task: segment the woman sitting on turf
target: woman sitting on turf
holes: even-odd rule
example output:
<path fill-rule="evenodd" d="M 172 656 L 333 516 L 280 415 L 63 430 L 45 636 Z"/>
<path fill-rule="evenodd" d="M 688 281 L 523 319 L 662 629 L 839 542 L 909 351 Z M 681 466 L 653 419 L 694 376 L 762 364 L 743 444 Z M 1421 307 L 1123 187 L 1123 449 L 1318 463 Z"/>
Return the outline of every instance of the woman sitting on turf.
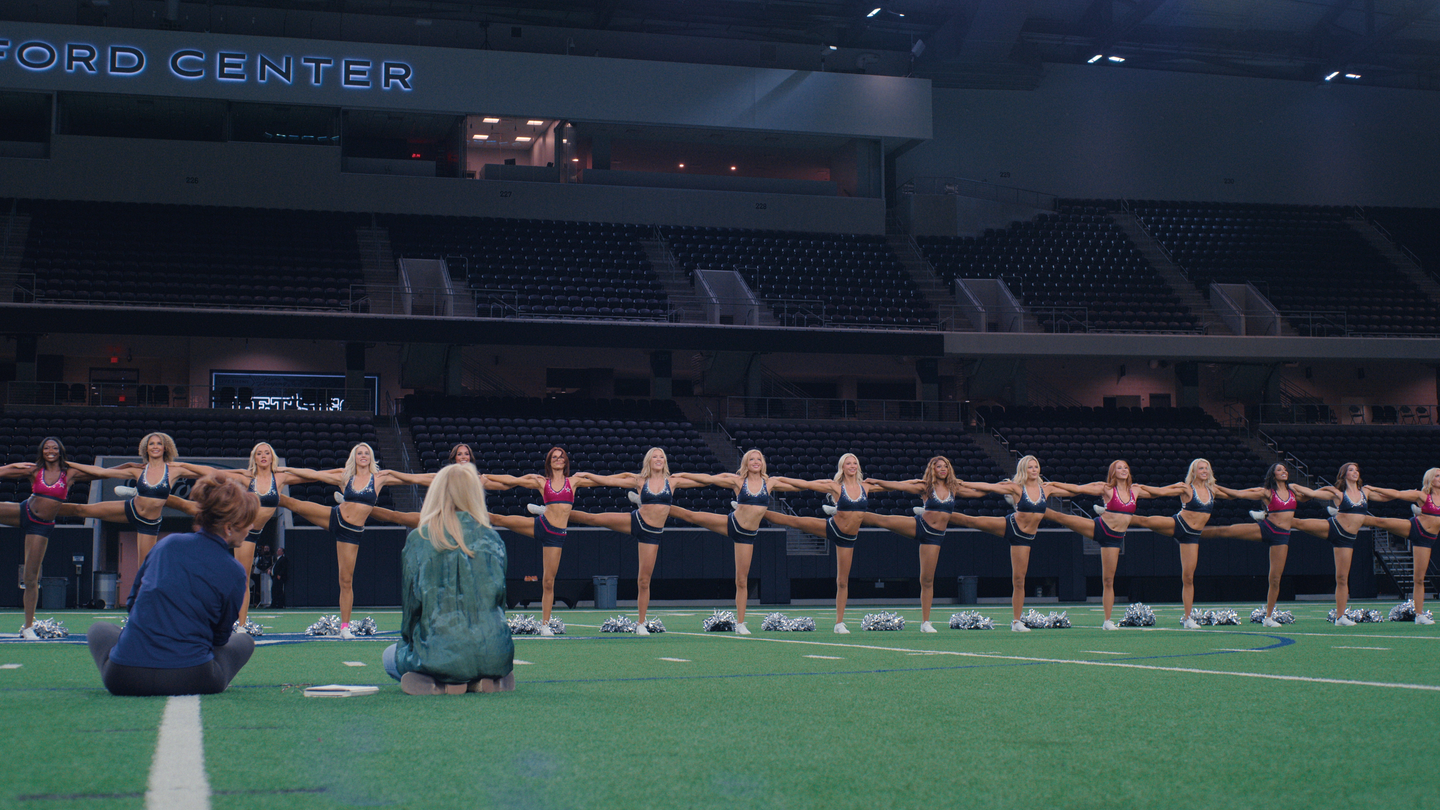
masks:
<path fill-rule="evenodd" d="M 382 657 L 386 672 L 400 681 L 403 692 L 414 695 L 462 694 L 467 691 L 488 692 L 513 690 L 513 641 L 504 615 L 506 554 L 504 545 L 489 523 L 481 481 L 471 464 L 450 465 L 435 474 L 422 507 L 420 527 L 410 533 L 402 555 L 402 640 L 386 649 Z"/>
<path fill-rule="evenodd" d="M 93 624 L 87 632 L 87 642 L 105 687 L 114 695 L 163 696 L 222 693 L 251 656 L 255 644 L 249 635 L 231 633 L 246 591 L 246 573 L 232 552 L 247 536 L 259 507 L 258 498 L 236 482 L 206 475 L 192 489 L 192 498 L 198 506 L 197 532 L 172 534 L 157 543 L 137 572 L 130 596 L 132 607 L 124 629 L 107 621 Z"/>

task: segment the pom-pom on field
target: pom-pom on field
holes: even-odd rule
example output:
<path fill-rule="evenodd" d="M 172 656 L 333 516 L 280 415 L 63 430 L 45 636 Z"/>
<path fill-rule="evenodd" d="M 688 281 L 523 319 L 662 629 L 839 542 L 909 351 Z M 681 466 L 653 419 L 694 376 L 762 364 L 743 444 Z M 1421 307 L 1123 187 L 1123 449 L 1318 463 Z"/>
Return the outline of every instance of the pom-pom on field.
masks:
<path fill-rule="evenodd" d="M 151 802 L 152 771 L 181 776 L 189 796 L 221 809 L 384 807 L 469 810 L 476 807 L 697 808 L 950 806 L 959 803 L 998 807 L 1146 807 L 1329 806 L 1336 796 L 1363 796 L 1367 806 L 1421 807 L 1434 800 L 1412 757 L 1372 757 L 1363 768 L 1335 768 L 1333 758 L 1295 758 L 1280 770 L 1253 767 L 1250 750 L 1388 750 L 1398 728 L 1422 731 L 1440 699 L 1440 634 L 1432 627 L 1398 620 L 1338 628 L 1327 620 L 1330 603 L 1288 603 L 1294 622 L 1275 629 L 1243 621 L 1251 605 L 1197 605 L 1196 614 L 1231 620 L 1184 631 L 1179 605 L 1152 605 L 1157 624 L 1103 632 L 1098 604 L 1054 605 L 1071 627 L 1063 633 L 1009 633 L 1009 605 L 968 607 L 946 628 L 940 604 L 931 618 L 940 633 L 921 634 L 918 607 L 868 605 L 847 618 L 893 612 L 905 626 L 885 633 L 706 632 L 713 607 L 649 611 L 671 630 L 639 637 L 630 613 L 557 609 L 565 634 L 515 636 L 514 691 L 428 697 L 406 696 L 381 668 L 381 652 L 398 638 L 399 612 L 367 609 L 378 631 L 349 640 L 307 633 L 318 612 L 252 612 L 262 630 L 252 659 L 225 694 L 196 698 L 116 698 L 104 691 L 83 639 L 93 620 L 120 622 L 122 613 L 56 612 L 70 636 L 35 642 L 0 633 L 0 690 L 11 730 L 6 762 L 31 763 L 0 775 L 0 807 L 139 808 Z M 303 697 L 305 687 L 325 684 L 378 686 L 378 693 L 324 701 Z M 985 766 L 954 771 L 943 764 L 957 729 Z M 788 605 L 783 619 L 832 625 L 833 609 Z M 856 770 L 874 757 L 898 758 L 914 767 Z M 178 749 L 200 759 L 195 768 L 164 770 Z M 19 628 L 18 611 L 0 612 L 0 627 Z M 1389 603 L 1355 603 L 1353 609 L 1389 611 Z M 768 614 L 752 605 L 752 626 Z"/>

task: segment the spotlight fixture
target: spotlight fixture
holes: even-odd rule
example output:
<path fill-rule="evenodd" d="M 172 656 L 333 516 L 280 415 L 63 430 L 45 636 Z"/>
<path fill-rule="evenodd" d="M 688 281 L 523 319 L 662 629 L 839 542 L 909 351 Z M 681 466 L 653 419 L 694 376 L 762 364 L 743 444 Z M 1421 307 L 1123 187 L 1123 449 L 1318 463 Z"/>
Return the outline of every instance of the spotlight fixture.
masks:
<path fill-rule="evenodd" d="M 1099 61 L 1104 58 L 1104 54 L 1097 54 L 1087 60 L 1087 64 L 1093 64 Z"/>
<path fill-rule="evenodd" d="M 679 163 L 678 166 L 679 168 L 684 169 L 686 165 L 685 163 Z"/>
<path fill-rule="evenodd" d="M 1340 75 L 1340 71 L 1334 71 L 1326 76 L 1323 80 L 1327 82 L 1331 81 L 1335 78 Z"/>
<path fill-rule="evenodd" d="M 1122 63 L 1126 60 L 1124 57 L 1116 56 L 1110 56 L 1106 58 L 1113 63 Z"/>
<path fill-rule="evenodd" d="M 737 167 L 733 165 L 730 168 L 731 171 L 736 171 L 737 169 Z"/>
<path fill-rule="evenodd" d="M 1357 80 L 1361 78 L 1361 74 L 1351 73 L 1346 73 L 1345 78 L 1353 80 Z"/>

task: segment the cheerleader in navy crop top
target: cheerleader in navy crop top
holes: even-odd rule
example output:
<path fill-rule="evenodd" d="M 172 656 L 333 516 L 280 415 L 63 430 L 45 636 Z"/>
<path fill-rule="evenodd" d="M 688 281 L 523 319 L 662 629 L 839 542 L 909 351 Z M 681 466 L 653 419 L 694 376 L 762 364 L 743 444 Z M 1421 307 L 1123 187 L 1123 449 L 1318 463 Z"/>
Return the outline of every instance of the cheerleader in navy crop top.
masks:
<path fill-rule="evenodd" d="M 956 494 L 963 486 L 955 476 L 949 458 L 937 456 L 930 459 L 922 478 L 905 481 L 865 480 L 866 485 L 880 490 L 906 492 L 923 498 L 923 506 L 915 507 L 913 517 L 901 515 L 883 515 L 867 513 L 863 519 L 863 525 L 880 527 L 916 541 L 918 550 L 920 589 L 922 613 L 921 633 L 937 632 L 930 622 L 934 577 L 942 544 L 946 537 L 950 518 L 956 511 Z M 966 489 L 966 495 L 970 497 L 982 496 L 981 492 Z"/>

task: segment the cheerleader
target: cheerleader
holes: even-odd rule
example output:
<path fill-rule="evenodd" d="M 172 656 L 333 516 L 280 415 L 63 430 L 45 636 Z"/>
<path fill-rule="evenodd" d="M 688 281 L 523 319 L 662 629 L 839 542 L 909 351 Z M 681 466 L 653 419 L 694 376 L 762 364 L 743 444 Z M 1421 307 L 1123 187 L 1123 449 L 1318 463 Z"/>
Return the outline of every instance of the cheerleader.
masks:
<path fill-rule="evenodd" d="M 639 561 L 637 579 L 637 635 L 649 636 L 645 625 L 650 595 L 650 582 L 666 520 L 672 507 L 673 489 L 697 487 L 698 483 L 671 473 L 665 451 L 658 447 L 652 447 L 646 452 L 640 472 L 606 476 L 580 472 L 574 477 L 584 486 L 609 486 L 636 490 L 638 508 L 628 513 L 588 513 L 571 509 L 568 520 L 577 524 L 603 527 L 636 538 Z"/>
<path fill-rule="evenodd" d="M 333 507 L 280 495 L 279 504 L 314 525 L 328 530 L 336 542 L 338 577 L 340 590 L 339 603 L 341 623 L 340 638 L 346 640 L 355 638 L 349 627 L 353 603 L 353 575 L 365 524 L 384 486 L 391 481 L 409 483 L 414 480 L 411 476 L 381 469 L 375 461 L 373 449 L 365 442 L 353 446 L 343 469 L 320 471 L 301 468 L 278 468 L 277 472 L 305 481 L 329 484 L 341 488 L 342 503 Z"/>
<path fill-rule="evenodd" d="M 977 517 L 955 512 L 949 516 L 949 524 L 979 530 L 1008 540 L 1012 569 L 1012 632 L 1026 632 L 1030 630 L 1020 619 L 1023 610 L 1025 581 L 1031 547 L 1047 508 L 1046 483 L 1041 479 L 1039 462 L 1032 454 L 1019 458 L 1013 479 L 993 484 L 975 481 L 960 482 L 965 486 L 986 494 L 1003 495 L 1015 510 L 1005 518 L 989 516 Z"/>
<path fill-rule="evenodd" d="M 1328 520 L 1298 519 L 1293 524 L 1294 528 L 1330 542 L 1333 549 L 1335 568 L 1336 626 L 1349 627 L 1356 623 L 1344 616 L 1348 603 L 1348 576 L 1359 531 L 1364 528 L 1369 513 L 1367 507 L 1368 503 L 1358 465 L 1351 461 L 1341 465 L 1337 473 L 1336 484 L 1322 487 L 1313 491 L 1313 498 L 1330 502 L 1328 509 L 1332 515 Z"/>
<path fill-rule="evenodd" d="M 33 624 L 39 595 L 39 580 L 50 534 L 60 507 L 66 500 L 70 485 L 103 477 L 103 469 L 70 462 L 66 458 L 64 445 L 57 437 L 46 437 L 39 445 L 35 463 L 21 462 L 0 466 L 0 478 L 31 478 L 31 494 L 26 501 L 19 503 L 0 503 L 0 523 L 21 528 L 24 539 L 23 588 L 24 621 L 20 636 L 26 640 L 38 640 Z"/>
<path fill-rule="evenodd" d="M 217 469 L 197 464 L 187 465 L 193 470 L 204 475 L 214 475 L 244 483 L 249 491 L 257 496 L 259 506 L 246 538 L 234 549 L 234 556 L 246 570 L 246 593 L 239 610 L 238 625 L 243 629 L 247 623 L 250 600 L 250 578 L 257 542 L 279 506 L 282 492 L 289 484 L 303 482 L 302 478 L 293 474 L 277 472 L 275 468 L 275 453 L 272 446 L 264 441 L 253 446 L 245 469 Z M 170 494 L 165 505 L 185 512 L 193 517 L 198 516 L 199 508 L 193 501 Z"/>
<path fill-rule="evenodd" d="M 1194 598 L 1194 574 L 1197 564 L 1200 537 L 1213 512 L 1215 499 L 1230 497 L 1218 491 L 1210 463 L 1206 459 L 1198 458 L 1191 462 L 1184 480 L 1167 487 L 1147 488 L 1156 497 L 1177 497 L 1181 499 L 1181 509 L 1172 517 L 1133 515 L 1131 525 L 1174 538 L 1178 546 L 1181 562 L 1183 617 L 1181 626 L 1185 629 L 1199 629 L 1200 625 L 1192 617 Z"/>
<path fill-rule="evenodd" d="M 692 481 L 700 485 L 730 488 L 735 494 L 734 509 L 728 516 L 703 512 L 696 512 L 675 506 L 671 506 L 671 516 L 727 537 L 733 542 L 735 572 L 736 634 L 751 635 L 745 621 L 748 596 L 748 575 L 753 557 L 754 541 L 771 502 L 771 492 L 798 491 L 797 487 L 768 476 L 768 465 L 762 452 L 752 448 L 744 454 L 737 472 L 714 475 L 679 473 L 675 477 Z"/>
<path fill-rule="evenodd" d="M 1109 466 L 1105 480 L 1079 486 L 1055 482 L 1050 483 L 1052 490 L 1067 496 L 1085 495 L 1104 498 L 1103 506 L 1097 507 L 1098 516 L 1092 519 L 1048 509 L 1045 514 L 1045 519 L 1059 524 L 1098 543 L 1101 549 L 1103 622 L 1102 630 L 1115 630 L 1119 628 L 1111 619 L 1114 603 L 1114 578 L 1121 549 L 1129 526 L 1136 510 L 1137 499 L 1159 497 L 1153 489 L 1134 484 L 1127 461 L 1115 460 Z"/>
<path fill-rule="evenodd" d="M 1363 487 L 1367 499 L 1379 502 L 1395 500 L 1409 501 L 1416 513 L 1409 521 L 1369 516 L 1364 519 L 1364 526 L 1376 527 L 1409 539 L 1412 545 L 1414 586 L 1412 595 L 1417 624 L 1430 625 L 1435 621 L 1424 614 L 1425 582 L 1433 547 L 1440 530 L 1440 503 L 1435 502 L 1440 489 L 1440 468 L 1431 468 L 1424 473 L 1421 489 L 1400 491 L 1370 486 Z"/>
<path fill-rule="evenodd" d="M 138 450 L 142 463 L 112 468 L 90 468 L 95 477 L 134 480 L 134 495 L 125 501 L 108 501 L 92 504 L 61 504 L 57 516 L 92 518 L 118 523 L 129 523 L 137 533 L 138 563 L 142 565 L 157 540 L 163 510 L 170 495 L 175 481 L 181 478 L 198 478 L 205 474 L 190 464 L 176 461 L 178 451 L 172 438 L 165 433 L 153 432 L 141 439 Z"/>
<path fill-rule="evenodd" d="M 1262 624 L 1269 629 L 1282 626 L 1272 618 L 1288 553 L 1289 536 L 1295 523 L 1294 512 L 1299 502 L 1310 498 L 1315 494 L 1308 489 L 1290 482 L 1291 474 L 1286 463 L 1278 462 L 1268 469 L 1260 487 L 1236 490 L 1215 486 L 1216 492 L 1230 498 L 1263 501 L 1266 509 L 1250 514 L 1258 520 L 1256 524 L 1240 524 L 1216 527 L 1207 526 L 1202 531 L 1202 538 L 1222 537 L 1261 542 L 1269 548 L 1269 571 L 1266 609 Z"/>
<path fill-rule="evenodd" d="M 850 452 L 840 456 L 834 478 L 809 481 L 777 477 L 771 478 L 771 487 L 778 485 L 825 493 L 834 501 L 835 514 L 827 519 L 789 515 L 771 510 L 765 513 L 765 518 L 774 524 L 798 529 L 812 535 L 825 538 L 836 546 L 836 621 L 833 632 L 846 635 L 850 632 L 844 622 L 844 612 L 848 598 L 848 582 L 855 544 L 868 504 L 868 494 L 857 457 Z"/>
<path fill-rule="evenodd" d="M 962 486 L 954 474 L 951 462 L 945 456 L 935 456 L 929 460 L 922 478 L 903 481 L 890 481 L 878 479 L 865 479 L 865 485 L 877 490 L 906 492 L 924 498 L 924 506 L 916 508 L 914 517 L 865 513 L 862 519 L 862 525 L 879 527 L 917 541 L 919 554 L 922 618 L 921 633 L 937 633 L 930 620 L 934 588 L 934 576 L 942 544 L 947 532 L 950 518 L 955 512 L 955 497 L 980 498 L 985 494 L 977 489 Z"/>

